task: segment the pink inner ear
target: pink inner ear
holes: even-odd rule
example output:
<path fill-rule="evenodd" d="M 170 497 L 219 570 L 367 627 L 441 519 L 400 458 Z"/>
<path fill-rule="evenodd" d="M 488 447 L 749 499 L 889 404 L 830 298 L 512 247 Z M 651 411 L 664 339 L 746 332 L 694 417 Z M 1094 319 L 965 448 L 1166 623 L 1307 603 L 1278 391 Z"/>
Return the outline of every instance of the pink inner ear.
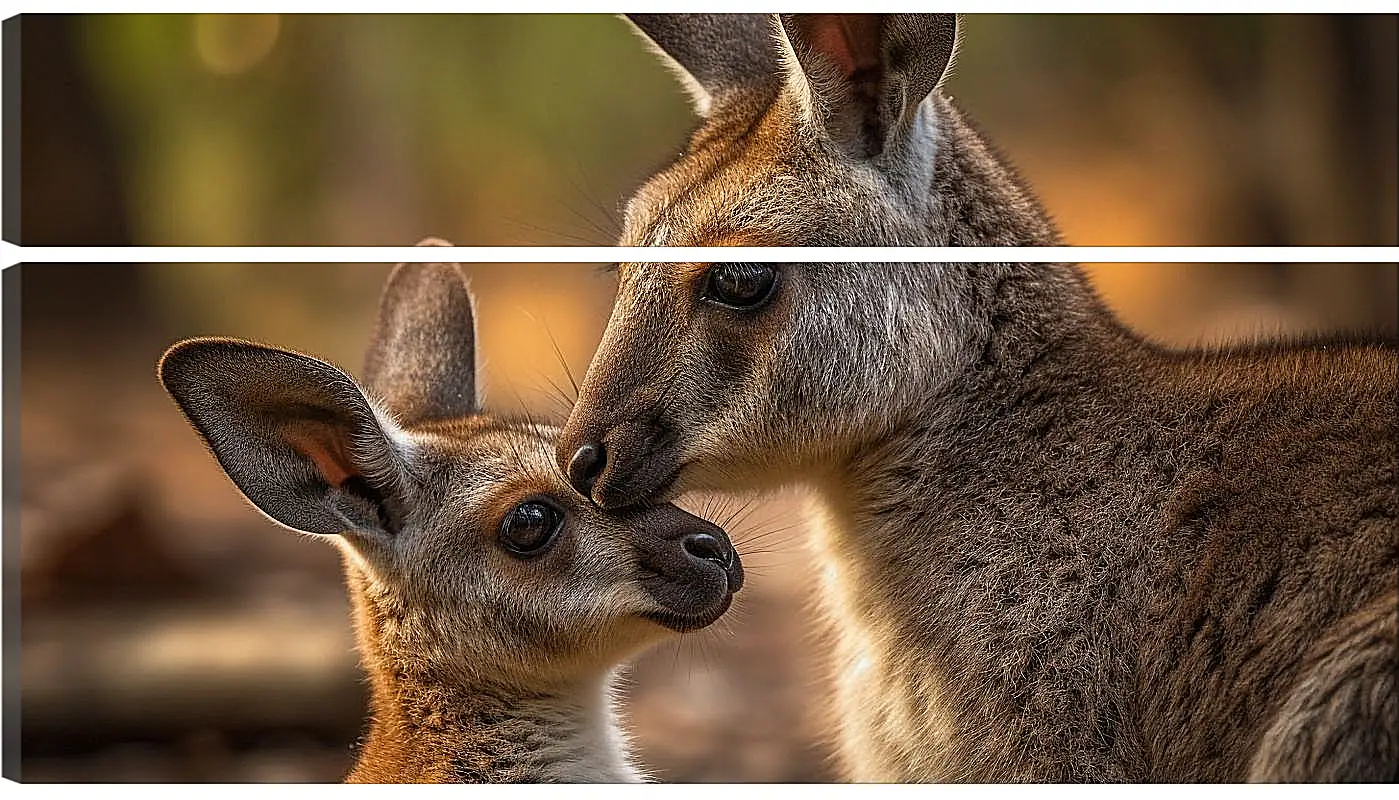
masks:
<path fill-rule="evenodd" d="M 857 14 L 814 14 L 805 16 L 804 33 L 813 50 L 824 55 L 833 61 L 847 78 L 862 70 L 877 69 L 881 66 L 880 39 L 881 15 Z"/>
<path fill-rule="evenodd" d="M 340 486 L 349 478 L 360 474 L 344 449 L 342 438 L 332 426 L 311 422 L 298 422 L 283 429 L 282 433 L 288 443 L 312 461 L 327 483 L 333 486 Z"/>

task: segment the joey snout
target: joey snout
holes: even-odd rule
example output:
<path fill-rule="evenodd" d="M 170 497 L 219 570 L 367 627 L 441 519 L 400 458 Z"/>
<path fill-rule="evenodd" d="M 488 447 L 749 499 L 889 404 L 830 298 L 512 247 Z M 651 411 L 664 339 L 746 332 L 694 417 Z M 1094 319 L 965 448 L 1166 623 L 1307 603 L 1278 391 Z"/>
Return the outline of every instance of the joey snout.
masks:
<path fill-rule="evenodd" d="M 744 574 L 739 555 L 725 532 L 715 525 L 670 505 L 646 509 L 635 519 L 639 532 L 634 542 L 641 584 L 659 607 L 649 618 L 676 631 L 688 631 L 703 627 L 718 619 L 728 608 L 734 595 L 743 586 Z"/>

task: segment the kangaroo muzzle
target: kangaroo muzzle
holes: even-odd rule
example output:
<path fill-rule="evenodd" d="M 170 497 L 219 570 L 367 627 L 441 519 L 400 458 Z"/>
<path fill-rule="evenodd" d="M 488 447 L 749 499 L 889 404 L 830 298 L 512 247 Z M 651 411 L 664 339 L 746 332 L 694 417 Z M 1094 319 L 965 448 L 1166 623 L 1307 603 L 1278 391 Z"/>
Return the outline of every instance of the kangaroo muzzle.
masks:
<path fill-rule="evenodd" d="M 569 459 L 565 472 L 572 486 L 582 496 L 591 498 L 593 487 L 598 477 L 606 465 L 606 453 L 604 445 L 600 442 L 587 441 L 580 445 Z"/>
<path fill-rule="evenodd" d="M 612 510 L 666 500 L 679 477 L 682 467 L 679 437 L 658 419 L 623 423 L 602 431 L 575 422 L 582 422 L 581 418 L 571 420 L 560 440 L 557 458 L 573 489 L 603 509 Z"/>

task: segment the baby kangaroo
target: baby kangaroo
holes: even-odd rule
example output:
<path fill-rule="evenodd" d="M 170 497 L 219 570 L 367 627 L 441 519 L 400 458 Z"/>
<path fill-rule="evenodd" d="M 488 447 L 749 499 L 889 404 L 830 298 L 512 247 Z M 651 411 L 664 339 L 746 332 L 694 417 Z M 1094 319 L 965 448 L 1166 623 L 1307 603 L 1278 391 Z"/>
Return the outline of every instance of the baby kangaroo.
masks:
<path fill-rule="evenodd" d="M 1399 577 L 1399 352 L 1392 344 L 1334 341 L 1173 352 L 1151 345 L 1121 326 L 1097 299 L 1078 267 L 1066 265 L 646 264 L 622 266 L 615 309 L 560 441 L 558 457 L 578 489 L 611 510 L 694 489 L 740 491 L 797 483 L 811 488 L 815 550 L 825 565 L 824 603 L 839 633 L 834 665 L 840 749 L 850 777 L 861 780 L 1082 781 L 1399 780 L 1399 689 L 1396 685 L 1396 583 Z"/>
<path fill-rule="evenodd" d="M 231 339 L 192 339 L 173 346 L 160 361 L 159 378 L 235 484 L 260 511 L 287 528 L 325 538 L 339 548 L 353 605 L 359 651 L 372 687 L 371 718 L 350 782 L 638 781 L 612 707 L 612 683 L 617 664 L 671 632 L 702 628 L 723 615 L 744 578 L 738 558 L 723 530 L 667 504 L 621 512 L 604 512 L 576 494 L 552 464 L 555 429 L 483 413 L 478 402 L 473 299 L 457 265 L 413 263 L 398 266 L 388 281 L 361 386 L 341 370 L 305 355 Z"/>

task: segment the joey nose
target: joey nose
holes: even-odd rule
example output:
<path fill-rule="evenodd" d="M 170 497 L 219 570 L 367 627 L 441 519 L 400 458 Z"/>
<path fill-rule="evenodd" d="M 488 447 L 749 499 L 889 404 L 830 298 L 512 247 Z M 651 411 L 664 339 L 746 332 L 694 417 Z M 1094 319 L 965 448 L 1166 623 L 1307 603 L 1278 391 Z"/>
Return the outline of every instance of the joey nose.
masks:
<path fill-rule="evenodd" d="M 568 479 L 575 490 L 585 497 L 591 498 L 593 486 L 606 465 L 606 452 L 601 442 L 586 442 L 575 451 L 569 462 L 567 471 Z"/>
<path fill-rule="evenodd" d="M 716 537 L 707 533 L 696 533 L 686 536 L 682 541 L 682 547 L 691 556 L 698 559 L 712 562 L 727 570 L 731 566 L 733 551 Z"/>
<path fill-rule="evenodd" d="M 737 592 L 744 584 L 744 575 L 738 554 L 720 530 L 717 535 L 705 532 L 693 532 L 686 535 L 680 540 L 681 548 L 693 561 L 716 565 L 724 573 L 729 593 Z"/>

